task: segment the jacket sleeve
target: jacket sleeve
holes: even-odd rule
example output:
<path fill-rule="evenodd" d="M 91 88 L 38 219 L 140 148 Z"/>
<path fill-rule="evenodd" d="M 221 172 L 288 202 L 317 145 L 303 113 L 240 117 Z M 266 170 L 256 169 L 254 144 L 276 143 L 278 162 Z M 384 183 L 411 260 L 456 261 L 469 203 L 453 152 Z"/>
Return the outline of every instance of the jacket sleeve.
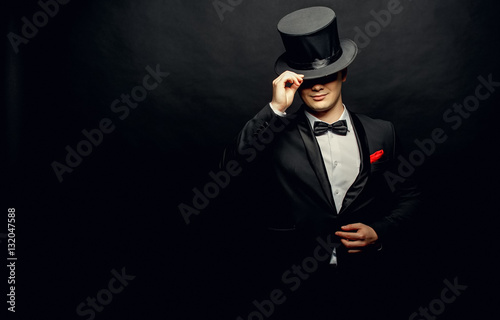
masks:
<path fill-rule="evenodd" d="M 247 122 L 234 141 L 225 148 L 220 164 L 221 168 L 225 167 L 229 161 L 236 161 L 243 167 L 255 163 L 261 159 L 275 139 L 277 135 L 285 129 L 286 125 L 290 122 L 288 118 L 279 116 L 272 110 L 268 103 L 264 108 L 259 111 L 252 119 Z"/>

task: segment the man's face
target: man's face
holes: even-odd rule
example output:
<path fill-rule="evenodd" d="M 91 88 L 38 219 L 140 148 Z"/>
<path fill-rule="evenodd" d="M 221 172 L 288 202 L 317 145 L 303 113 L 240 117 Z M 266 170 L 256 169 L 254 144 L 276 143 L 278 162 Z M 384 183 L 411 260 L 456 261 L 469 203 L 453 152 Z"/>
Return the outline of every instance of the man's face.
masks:
<path fill-rule="evenodd" d="M 337 72 L 337 73 L 327 77 L 313 80 L 305 80 L 299 88 L 299 93 L 303 101 L 312 111 L 319 112 L 324 112 L 329 110 L 341 102 L 341 91 L 342 83 L 346 81 L 346 76 L 342 77 L 342 72 Z"/>

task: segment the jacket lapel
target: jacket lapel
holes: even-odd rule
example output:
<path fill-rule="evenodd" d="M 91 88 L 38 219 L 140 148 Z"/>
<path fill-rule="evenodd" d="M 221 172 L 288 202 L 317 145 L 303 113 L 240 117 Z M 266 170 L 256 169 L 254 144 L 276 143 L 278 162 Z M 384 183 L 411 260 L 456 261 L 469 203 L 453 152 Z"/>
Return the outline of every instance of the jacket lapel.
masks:
<path fill-rule="evenodd" d="M 370 164 L 369 151 L 366 133 L 362 124 L 358 117 L 353 113 L 349 112 L 356 137 L 357 142 L 360 155 L 360 170 L 357 177 L 354 182 L 348 190 L 344 199 L 340 213 L 343 213 L 355 200 L 359 195 L 363 189 L 369 177 L 370 171 Z"/>
<path fill-rule="evenodd" d="M 297 127 L 306 149 L 308 158 L 320 184 L 323 192 L 332 210 L 337 213 L 332 194 L 331 188 L 319 145 L 313 133 L 313 131 L 307 118 L 304 113 L 304 109 L 300 108 L 298 112 Z M 370 163 L 368 143 L 366 133 L 360 120 L 355 114 L 348 111 L 351 118 L 360 156 L 360 170 L 354 182 L 348 190 L 343 202 L 340 214 L 346 211 L 349 206 L 353 203 L 362 191 L 370 175 Z"/>
<path fill-rule="evenodd" d="M 301 107 L 298 111 L 297 127 L 306 149 L 308 158 L 321 186 L 323 192 L 330 206 L 336 215 L 336 210 L 331 189 L 323 159 L 321 153 L 319 145 L 313 133 L 312 129 L 308 120 L 304 113 L 304 109 Z"/>

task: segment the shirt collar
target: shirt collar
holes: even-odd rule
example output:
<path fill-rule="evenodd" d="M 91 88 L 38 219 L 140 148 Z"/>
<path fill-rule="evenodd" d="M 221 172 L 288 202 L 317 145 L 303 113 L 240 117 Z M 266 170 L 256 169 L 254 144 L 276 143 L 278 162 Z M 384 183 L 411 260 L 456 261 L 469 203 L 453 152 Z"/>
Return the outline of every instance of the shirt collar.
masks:
<path fill-rule="evenodd" d="M 348 111 L 344 104 L 343 105 L 343 112 L 337 121 L 342 120 L 346 120 L 347 124 L 348 131 L 350 132 L 352 127 L 350 116 Z M 304 112 L 309 121 L 312 128 L 314 128 L 314 122 L 318 121 L 325 122 L 317 118 L 304 109 Z"/>

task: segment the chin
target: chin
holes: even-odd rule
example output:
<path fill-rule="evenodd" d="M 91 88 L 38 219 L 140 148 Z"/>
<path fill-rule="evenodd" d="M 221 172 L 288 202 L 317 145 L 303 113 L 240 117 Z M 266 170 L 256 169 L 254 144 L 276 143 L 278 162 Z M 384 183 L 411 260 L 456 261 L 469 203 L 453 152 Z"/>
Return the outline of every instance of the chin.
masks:
<path fill-rule="evenodd" d="M 319 104 L 315 102 L 316 103 L 311 103 L 307 106 L 313 111 L 318 112 L 324 112 L 330 110 L 332 107 L 332 105 L 328 104 L 319 103 Z"/>

